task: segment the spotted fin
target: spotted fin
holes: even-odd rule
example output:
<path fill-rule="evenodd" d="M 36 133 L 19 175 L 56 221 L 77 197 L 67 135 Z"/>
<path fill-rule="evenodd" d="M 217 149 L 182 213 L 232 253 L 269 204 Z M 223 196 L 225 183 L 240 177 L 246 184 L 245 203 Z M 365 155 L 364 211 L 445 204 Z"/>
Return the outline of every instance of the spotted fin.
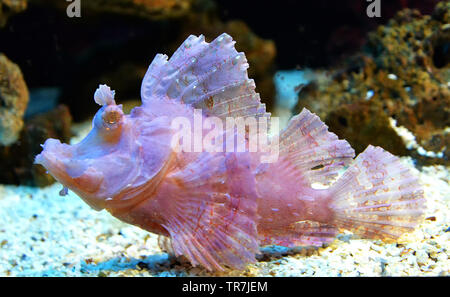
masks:
<path fill-rule="evenodd" d="M 178 190 L 170 192 L 175 194 L 167 198 L 173 211 L 166 214 L 166 222 L 163 226 L 170 234 L 173 250 L 176 256 L 183 255 L 195 266 L 199 264 L 210 270 L 224 270 L 225 266 L 238 269 L 243 269 L 247 263 L 255 262 L 255 254 L 258 250 L 256 223 L 256 193 L 252 184 L 249 168 L 241 158 L 238 163 L 236 155 L 231 154 L 227 156 L 221 153 L 202 153 L 196 162 L 190 164 L 182 170 L 168 176 L 166 181 Z M 204 170 L 205 167 L 214 166 L 217 170 Z"/>
<path fill-rule="evenodd" d="M 319 183 L 328 184 L 334 180 L 339 170 L 349 163 L 354 158 L 354 151 L 346 140 L 341 140 L 333 133 L 328 131 L 328 127 L 321 121 L 319 117 L 304 108 L 301 113 L 291 119 L 286 128 L 280 135 L 280 156 L 284 156 L 294 164 L 297 169 L 305 175 L 310 183 L 319 182 Z"/>
<path fill-rule="evenodd" d="M 169 60 L 166 55 L 158 54 L 149 67 L 141 86 L 141 95 L 144 106 L 151 108 L 151 100 L 164 99 L 175 100 L 190 105 L 195 108 L 203 110 L 204 114 L 216 116 L 220 118 L 231 117 L 243 117 L 252 116 L 256 117 L 269 116 L 266 112 L 265 105 L 261 104 L 259 95 L 255 91 L 255 82 L 248 78 L 247 70 L 248 64 L 244 53 L 238 53 L 234 47 L 235 41 L 225 32 L 210 43 L 205 42 L 204 36 L 189 36 Z"/>
<path fill-rule="evenodd" d="M 411 231 L 419 224 L 424 214 L 425 206 L 424 192 L 417 177 L 407 168 L 402 164 L 398 158 L 379 147 L 370 146 L 356 158 L 349 168 L 330 189 L 333 200 L 331 207 L 335 212 L 335 226 L 349 230 L 365 238 L 374 238 L 386 240 L 394 240 L 404 233 Z"/>

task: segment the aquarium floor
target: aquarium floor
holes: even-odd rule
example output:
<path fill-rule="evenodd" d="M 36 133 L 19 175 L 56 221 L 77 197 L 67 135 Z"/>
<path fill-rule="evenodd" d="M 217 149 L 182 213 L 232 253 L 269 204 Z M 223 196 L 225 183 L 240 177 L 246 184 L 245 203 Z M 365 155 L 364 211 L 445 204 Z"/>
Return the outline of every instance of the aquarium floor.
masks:
<path fill-rule="evenodd" d="M 424 185 L 428 207 L 425 220 L 415 232 L 402 237 L 398 243 L 386 244 L 379 241 L 356 239 L 349 233 L 341 233 L 334 242 L 328 246 L 320 249 L 306 248 L 289 249 L 280 247 L 266 247 L 262 249 L 257 263 L 249 265 L 245 271 L 229 271 L 211 274 L 201 268 L 193 267 L 186 262 L 169 256 L 158 248 L 156 235 L 123 223 L 114 218 L 105 211 L 97 212 L 93 210 L 73 193 L 64 197 L 58 196 L 61 186 L 57 184 L 42 189 L 29 187 L 0 185 L 0 276 L 186 276 L 195 275 L 240 276 L 426 276 L 449 275 L 450 228 L 450 177 L 449 168 L 441 166 L 428 166 L 418 172 Z M 405 163 L 412 167 L 410 159 L 404 158 Z"/>

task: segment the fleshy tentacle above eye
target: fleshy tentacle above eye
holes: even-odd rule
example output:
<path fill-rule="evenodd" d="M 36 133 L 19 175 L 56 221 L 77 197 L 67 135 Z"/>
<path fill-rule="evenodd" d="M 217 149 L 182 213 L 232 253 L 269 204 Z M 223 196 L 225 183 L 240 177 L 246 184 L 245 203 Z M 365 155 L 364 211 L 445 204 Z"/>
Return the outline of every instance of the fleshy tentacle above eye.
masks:
<path fill-rule="evenodd" d="M 160 54 L 156 55 L 147 72 L 142 83 L 141 94 L 144 107 L 151 108 L 152 100 L 164 99 L 175 100 L 203 110 L 205 114 L 222 118 L 229 117 L 245 117 L 249 116 L 260 117 L 269 117 L 264 104 L 261 104 L 259 94 L 255 92 L 255 84 L 253 80 L 248 78 L 247 69 L 249 67 L 244 53 L 238 53 L 234 47 L 235 41 L 225 32 L 210 43 L 205 42 L 204 36 L 189 36 L 173 55 L 170 59 L 165 55 Z"/>
<path fill-rule="evenodd" d="M 94 95 L 94 99 L 96 103 L 102 106 L 107 105 L 114 105 L 116 104 L 114 99 L 115 95 L 115 91 L 110 89 L 110 87 L 105 84 L 103 85 L 99 85 L 99 87 L 96 91 Z"/>

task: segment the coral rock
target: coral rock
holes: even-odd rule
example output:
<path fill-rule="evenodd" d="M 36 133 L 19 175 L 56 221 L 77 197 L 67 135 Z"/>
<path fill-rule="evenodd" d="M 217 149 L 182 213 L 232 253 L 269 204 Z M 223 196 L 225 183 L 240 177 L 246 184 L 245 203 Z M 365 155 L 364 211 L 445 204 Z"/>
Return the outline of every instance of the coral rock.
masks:
<path fill-rule="evenodd" d="M 142 17 L 154 20 L 178 17 L 185 15 L 191 10 L 193 0 L 90 0 L 88 1 L 82 1 L 82 8 L 83 12 L 91 14 L 94 13 L 112 13 Z M 51 4 L 62 10 L 67 8 L 68 3 L 64 1 L 54 0 L 50 0 Z M 50 1 L 41 0 L 37 2 L 47 3 Z"/>
<path fill-rule="evenodd" d="M 327 119 L 327 125 L 331 126 L 336 133 L 350 142 L 356 145 L 352 147 L 357 151 L 362 151 L 366 148 L 365 144 L 369 143 L 373 145 L 382 145 L 385 149 L 398 155 L 406 155 L 407 152 L 402 140 L 393 129 L 389 126 L 389 119 L 380 105 L 359 101 L 352 104 L 344 104 L 329 113 Z"/>
<path fill-rule="evenodd" d="M 63 141 L 68 142 L 71 136 L 71 124 L 72 120 L 68 107 L 61 105 L 56 108 L 46 113 L 34 116 L 26 121 L 23 129 L 17 142 L 10 146 L 0 146 L 0 183 L 5 184 L 18 184 L 38 186 L 47 186 L 55 181 L 50 175 L 46 174 L 45 170 L 40 166 L 33 165 L 35 155 L 41 151 L 41 144 L 49 137 L 54 137 L 59 138 Z"/>
<path fill-rule="evenodd" d="M 14 14 L 17 13 L 24 11 L 27 7 L 27 1 L 25 0 L 0 0 L 0 27 L 3 27 L 6 23 L 9 17 Z"/>
<path fill-rule="evenodd" d="M 450 32 L 448 25 L 450 17 L 450 2 L 444 1 L 438 4 L 432 16 L 422 16 L 419 11 L 407 9 L 400 11 L 387 25 L 378 27 L 377 31 L 371 32 L 364 52 L 351 58 L 343 68 L 331 71 L 326 80 L 318 80 L 305 88 L 300 95 L 299 110 L 305 106 L 325 118 L 331 129 L 341 137 L 348 139 L 358 152 L 376 140 L 378 144 L 396 154 L 400 154 L 405 151 L 392 132 L 386 117 L 393 117 L 400 126 L 404 126 L 415 135 L 418 143 L 426 150 L 444 154 L 441 160 L 433 160 L 439 163 L 448 163 L 449 157 L 446 144 L 450 142 L 446 129 L 450 124 L 450 92 L 448 83 L 450 76 L 449 52 Z M 351 108 L 349 106 L 368 107 L 367 103 L 378 107 L 368 108 L 375 113 L 362 113 L 369 117 L 364 120 L 347 120 L 347 127 L 343 127 L 338 113 L 342 112 L 348 117 L 354 119 L 362 115 L 352 114 L 352 110 L 361 112 L 360 108 Z M 362 137 L 365 130 L 359 125 L 370 120 L 377 128 L 378 133 Z M 416 151 L 408 151 L 410 155 L 415 155 Z"/>
<path fill-rule="evenodd" d="M 0 54 L 0 145 L 10 145 L 16 141 L 23 126 L 23 116 L 29 100 L 29 95 L 27 87 L 19 67 L 8 59 L 5 55 Z"/>

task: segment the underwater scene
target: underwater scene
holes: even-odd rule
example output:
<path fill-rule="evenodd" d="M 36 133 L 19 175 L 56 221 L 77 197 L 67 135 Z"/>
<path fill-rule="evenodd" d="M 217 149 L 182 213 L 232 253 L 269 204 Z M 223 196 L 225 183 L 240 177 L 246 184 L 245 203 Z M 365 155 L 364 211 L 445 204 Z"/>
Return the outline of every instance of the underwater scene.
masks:
<path fill-rule="evenodd" d="M 427 0 L 257 1 L 219 0 L 0 0 L 0 276 L 390 276 L 449 276 L 450 267 L 450 1 Z"/>

